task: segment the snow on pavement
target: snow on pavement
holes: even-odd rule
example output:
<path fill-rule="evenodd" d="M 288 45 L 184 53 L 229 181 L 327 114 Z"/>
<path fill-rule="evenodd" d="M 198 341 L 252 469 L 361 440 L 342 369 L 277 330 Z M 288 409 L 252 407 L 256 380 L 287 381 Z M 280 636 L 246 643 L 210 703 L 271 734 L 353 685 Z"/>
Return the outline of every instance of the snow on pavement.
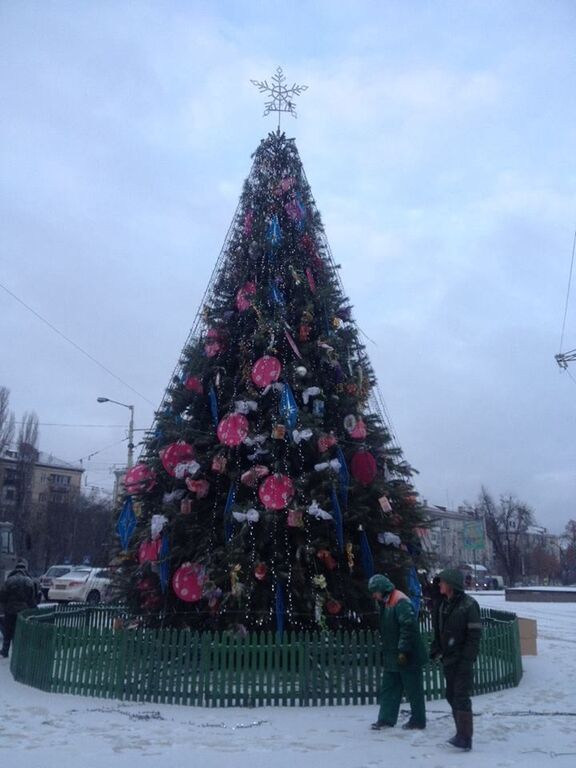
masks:
<path fill-rule="evenodd" d="M 475 724 L 474 751 L 461 753 L 443 743 L 454 731 L 446 701 L 428 702 L 428 728 L 422 732 L 404 732 L 398 727 L 386 732 L 371 732 L 369 726 L 378 712 L 375 706 L 301 708 L 209 709 L 150 704 L 140 704 L 45 693 L 13 682 L 7 661 L 0 662 L 0 762 L 13 768 L 157 768 L 159 759 L 171 768 L 182 768 L 201 762 L 203 768 L 295 768 L 317 768 L 328 764 L 332 768 L 375 768 L 379 766 L 425 766 L 429 768 L 477 768 L 518 766 L 529 768 L 576 766 L 576 604 L 506 603 L 502 596 L 476 595 L 484 606 L 516 611 L 521 616 L 537 619 L 539 627 L 539 656 L 524 658 L 524 677 L 519 687 L 474 698 Z M 403 704 L 401 722 L 408 716 Z"/>

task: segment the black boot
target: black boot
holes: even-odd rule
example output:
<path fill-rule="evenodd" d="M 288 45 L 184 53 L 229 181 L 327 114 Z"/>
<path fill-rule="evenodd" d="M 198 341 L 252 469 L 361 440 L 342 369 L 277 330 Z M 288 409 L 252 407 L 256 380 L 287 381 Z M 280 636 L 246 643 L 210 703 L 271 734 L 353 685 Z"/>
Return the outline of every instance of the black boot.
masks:
<path fill-rule="evenodd" d="M 457 735 L 448 741 L 449 744 L 464 751 L 470 751 L 472 748 L 473 722 L 473 713 L 470 711 L 459 711 L 455 713 L 455 717 L 457 725 Z"/>

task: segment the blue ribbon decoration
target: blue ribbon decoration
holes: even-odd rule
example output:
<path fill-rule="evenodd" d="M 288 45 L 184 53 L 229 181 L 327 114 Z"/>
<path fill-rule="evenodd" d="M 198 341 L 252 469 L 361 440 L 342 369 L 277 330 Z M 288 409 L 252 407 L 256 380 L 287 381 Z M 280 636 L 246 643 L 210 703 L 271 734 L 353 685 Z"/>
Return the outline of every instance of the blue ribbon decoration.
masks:
<path fill-rule="evenodd" d="M 282 234 L 279 221 L 278 215 L 274 214 L 271 219 L 268 225 L 267 232 L 267 238 L 270 244 L 274 247 L 278 246 L 282 239 Z"/>
<path fill-rule="evenodd" d="M 347 466 L 345 456 L 340 446 L 337 446 L 336 457 L 340 461 L 339 480 L 339 492 L 341 501 L 344 508 L 347 509 L 350 475 Z"/>
<path fill-rule="evenodd" d="M 375 573 L 374 560 L 369 541 L 365 530 L 361 530 L 360 543 L 362 567 L 366 578 L 368 579 Z"/>
<path fill-rule="evenodd" d="M 271 283 L 270 288 L 270 296 L 272 301 L 279 305 L 283 307 L 285 306 L 285 299 L 282 293 L 278 287 L 276 283 Z"/>
<path fill-rule="evenodd" d="M 165 534 L 162 538 L 159 554 L 159 577 L 161 588 L 163 593 L 166 593 L 168 587 L 169 575 L 170 571 L 168 538 Z"/>
<path fill-rule="evenodd" d="M 232 517 L 230 513 L 235 501 L 236 493 L 237 489 L 235 484 L 231 483 L 224 510 L 224 528 L 226 541 L 229 542 L 233 534 L 233 526 Z"/>
<path fill-rule="evenodd" d="M 422 594 L 422 590 L 420 582 L 418 578 L 416 570 L 414 566 L 411 566 L 408 573 L 408 585 L 409 597 L 417 619 L 418 617 L 421 604 Z"/>
<path fill-rule="evenodd" d="M 116 525 L 116 530 L 120 539 L 123 551 L 126 551 L 137 524 L 137 522 L 133 507 L 132 498 L 129 494 L 125 499 L 123 506 Z"/>
<path fill-rule="evenodd" d="M 275 583 L 275 602 L 276 624 L 277 634 L 282 635 L 284 631 L 285 615 L 285 609 L 284 592 L 282 584 L 277 580 Z"/>
<path fill-rule="evenodd" d="M 336 534 L 340 550 L 342 553 L 344 550 L 344 543 L 343 524 L 342 513 L 335 487 L 332 485 L 332 496 L 333 516 L 336 528 Z"/>
<path fill-rule="evenodd" d="M 217 426 L 219 421 L 218 410 L 218 404 L 216 392 L 213 384 L 211 384 L 209 390 L 209 402 L 212 419 L 213 423 L 215 427 Z"/>
<path fill-rule="evenodd" d="M 287 425 L 290 431 L 294 430 L 296 426 L 298 415 L 298 408 L 290 385 L 286 383 L 284 386 L 280 399 L 279 408 L 280 417 Z"/>

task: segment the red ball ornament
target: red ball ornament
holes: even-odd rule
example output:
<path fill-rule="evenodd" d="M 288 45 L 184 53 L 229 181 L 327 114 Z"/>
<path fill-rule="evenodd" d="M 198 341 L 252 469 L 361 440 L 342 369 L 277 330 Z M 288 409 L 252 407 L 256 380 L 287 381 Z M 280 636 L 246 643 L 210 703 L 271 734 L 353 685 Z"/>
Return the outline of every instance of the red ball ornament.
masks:
<path fill-rule="evenodd" d="M 257 580 L 262 581 L 264 580 L 266 576 L 268 571 L 268 566 L 264 563 L 258 563 L 255 567 L 254 571 L 254 575 Z"/>
<path fill-rule="evenodd" d="M 236 295 L 236 305 L 239 311 L 242 312 L 248 309 L 252 306 L 252 298 L 256 292 L 256 286 L 252 281 L 248 281 L 239 289 Z"/>
<path fill-rule="evenodd" d="M 186 380 L 184 385 L 186 390 L 194 392 L 198 394 L 203 394 L 204 391 L 202 381 L 196 376 L 189 376 Z"/>
<path fill-rule="evenodd" d="M 290 502 L 294 495 L 294 486 L 292 481 L 288 476 L 277 474 L 273 474 L 265 479 L 260 486 L 258 491 L 259 499 L 266 509 L 279 510 L 284 509 Z"/>
<path fill-rule="evenodd" d="M 329 599 L 326 603 L 326 609 L 328 613 L 332 615 L 336 615 L 340 613 L 342 609 L 342 606 L 340 602 L 334 599 Z"/>
<path fill-rule="evenodd" d="M 161 543 L 161 539 L 159 538 L 154 541 L 142 541 L 138 550 L 138 560 L 140 564 L 148 562 L 157 562 L 159 558 L 159 554 Z"/>
<path fill-rule="evenodd" d="M 206 497 L 209 493 L 210 485 L 208 481 L 204 479 L 194 480 L 188 476 L 185 481 L 187 487 L 191 492 L 195 493 L 198 499 Z"/>
<path fill-rule="evenodd" d="M 217 430 L 217 435 L 220 442 L 225 445 L 231 447 L 235 447 L 241 444 L 248 435 L 249 431 L 249 424 L 247 418 L 243 415 L 239 413 L 234 413 L 222 419 L 219 424 Z"/>
<path fill-rule="evenodd" d="M 368 451 L 358 451 L 353 455 L 351 462 L 351 471 L 352 475 L 361 485 L 368 486 L 374 481 L 377 473 L 377 465 L 374 456 Z"/>
<path fill-rule="evenodd" d="M 125 477 L 124 482 L 127 494 L 137 494 L 150 492 L 156 483 L 156 474 L 154 470 L 146 464 L 140 463 L 135 466 L 128 471 Z"/>
<path fill-rule="evenodd" d="M 263 388 L 275 382 L 279 379 L 282 368 L 280 361 L 275 357 L 265 355 L 256 361 L 252 369 L 251 376 L 252 380 L 258 387 Z"/>
<path fill-rule="evenodd" d="M 170 476 L 175 477 L 175 469 L 178 464 L 189 462 L 193 460 L 195 456 L 194 447 L 183 441 L 170 444 L 160 450 L 160 457 L 163 467 Z"/>
<path fill-rule="evenodd" d="M 172 587 L 177 597 L 185 602 L 198 602 L 202 597 L 204 584 L 206 580 L 206 576 L 204 567 L 197 563 L 185 563 L 175 571 L 172 580 Z"/>

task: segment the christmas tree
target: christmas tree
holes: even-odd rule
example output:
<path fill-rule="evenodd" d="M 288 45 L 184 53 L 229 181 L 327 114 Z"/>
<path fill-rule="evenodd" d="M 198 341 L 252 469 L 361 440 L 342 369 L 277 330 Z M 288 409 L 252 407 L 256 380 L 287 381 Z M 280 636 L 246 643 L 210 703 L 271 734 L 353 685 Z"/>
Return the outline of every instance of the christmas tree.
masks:
<path fill-rule="evenodd" d="M 403 588 L 418 556 L 419 509 L 409 466 L 392 438 L 377 397 L 376 378 L 354 322 L 294 140 L 277 130 L 261 141 L 197 321 L 186 344 L 139 463 L 126 475 L 126 489 L 140 509 L 125 572 L 129 575 L 126 591 L 131 608 L 150 619 L 198 629 L 329 629 L 373 626 L 375 613 L 365 583 L 375 571 L 385 572 Z M 124 522 L 131 521 L 130 497 L 124 509 Z"/>

